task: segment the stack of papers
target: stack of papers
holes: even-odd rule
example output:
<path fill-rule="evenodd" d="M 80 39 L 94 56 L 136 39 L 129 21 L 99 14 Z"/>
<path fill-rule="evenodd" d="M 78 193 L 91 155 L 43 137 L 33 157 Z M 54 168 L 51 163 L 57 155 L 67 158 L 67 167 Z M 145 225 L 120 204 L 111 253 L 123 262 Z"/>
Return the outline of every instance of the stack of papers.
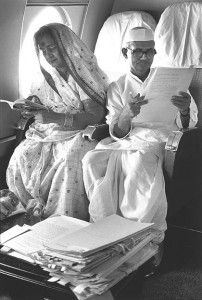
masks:
<path fill-rule="evenodd" d="M 159 247 L 151 242 L 156 236 L 152 223 L 145 223 L 135 222 L 116 215 L 112 215 L 101 220 L 95 223 L 90 223 L 64 216 L 60 216 L 49 218 L 31 227 L 31 229 L 24 233 L 3 243 L 4 247 L 10 248 L 30 258 L 42 268 L 49 273 L 51 282 L 57 282 L 62 285 L 68 285 L 76 295 L 78 299 L 87 299 L 95 295 L 100 295 L 108 290 L 123 278 L 136 269 L 157 253 Z"/>

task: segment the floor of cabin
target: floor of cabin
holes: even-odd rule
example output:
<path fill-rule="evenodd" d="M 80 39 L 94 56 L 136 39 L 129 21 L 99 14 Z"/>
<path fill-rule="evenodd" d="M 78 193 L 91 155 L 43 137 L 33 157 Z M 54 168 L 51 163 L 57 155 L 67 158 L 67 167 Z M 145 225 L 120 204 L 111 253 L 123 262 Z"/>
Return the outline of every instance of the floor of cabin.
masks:
<path fill-rule="evenodd" d="M 135 279 L 131 281 L 123 291 L 119 293 L 117 300 L 202 300 L 202 231 L 193 230 L 170 225 L 167 231 L 164 243 L 164 252 L 163 259 L 158 271 L 153 276 L 149 277 L 144 280 L 140 279 Z"/>
<path fill-rule="evenodd" d="M 164 243 L 164 253 L 162 262 L 157 272 L 153 275 L 147 278 L 142 279 L 142 277 L 132 277 L 125 287 L 116 295 L 115 300 L 201 300 L 202 298 L 202 231 L 192 230 L 176 226 L 169 225 Z M 0 300 L 40 300 L 45 298 L 38 297 L 39 295 L 18 293 L 18 295 L 10 288 L 11 293 L 6 292 L 1 286 L 0 288 Z M 60 298 L 54 298 L 54 300 L 60 300 Z"/>

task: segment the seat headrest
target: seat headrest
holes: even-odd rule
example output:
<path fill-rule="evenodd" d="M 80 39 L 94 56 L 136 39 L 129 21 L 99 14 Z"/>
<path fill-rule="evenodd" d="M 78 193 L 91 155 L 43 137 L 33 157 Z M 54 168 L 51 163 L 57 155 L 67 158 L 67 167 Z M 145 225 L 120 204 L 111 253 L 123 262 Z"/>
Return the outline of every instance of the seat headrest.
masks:
<path fill-rule="evenodd" d="M 102 27 L 98 36 L 97 42 L 95 48 L 95 54 L 97 58 L 99 65 L 103 70 L 109 77 L 110 81 L 117 80 L 122 74 L 126 72 L 128 67 L 126 63 L 125 59 L 122 54 L 121 50 L 124 46 L 126 35 L 129 30 L 134 27 L 145 27 L 155 31 L 156 23 L 153 17 L 148 13 L 141 11 L 127 11 L 110 16 L 105 22 Z"/>
<path fill-rule="evenodd" d="M 202 65 L 202 3 L 196 2 L 185 2 L 171 5 L 165 9 L 161 16 L 155 31 L 155 46 L 157 53 L 154 58 L 153 66 L 176 67 L 201 67 Z"/>

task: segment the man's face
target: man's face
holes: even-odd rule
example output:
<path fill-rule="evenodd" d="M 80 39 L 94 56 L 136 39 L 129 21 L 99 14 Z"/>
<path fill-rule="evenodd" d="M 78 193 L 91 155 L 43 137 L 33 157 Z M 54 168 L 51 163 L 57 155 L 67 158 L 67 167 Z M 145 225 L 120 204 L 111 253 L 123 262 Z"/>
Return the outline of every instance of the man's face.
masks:
<path fill-rule="evenodd" d="M 135 41 L 137 42 L 133 42 L 127 43 L 127 57 L 131 72 L 136 75 L 141 77 L 145 75 L 150 69 L 155 53 L 156 53 L 154 47 L 154 41 Z"/>

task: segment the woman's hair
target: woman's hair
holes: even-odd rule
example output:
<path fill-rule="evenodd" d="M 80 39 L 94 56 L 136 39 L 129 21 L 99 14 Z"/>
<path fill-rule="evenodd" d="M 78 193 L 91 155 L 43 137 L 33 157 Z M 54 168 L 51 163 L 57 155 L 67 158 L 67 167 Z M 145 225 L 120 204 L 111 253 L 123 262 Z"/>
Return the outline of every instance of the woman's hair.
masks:
<path fill-rule="evenodd" d="M 52 37 L 54 39 L 51 28 L 48 27 L 48 26 L 44 26 L 40 28 L 34 35 L 34 39 L 36 46 L 38 46 L 41 39 L 43 37 L 47 35 Z"/>

